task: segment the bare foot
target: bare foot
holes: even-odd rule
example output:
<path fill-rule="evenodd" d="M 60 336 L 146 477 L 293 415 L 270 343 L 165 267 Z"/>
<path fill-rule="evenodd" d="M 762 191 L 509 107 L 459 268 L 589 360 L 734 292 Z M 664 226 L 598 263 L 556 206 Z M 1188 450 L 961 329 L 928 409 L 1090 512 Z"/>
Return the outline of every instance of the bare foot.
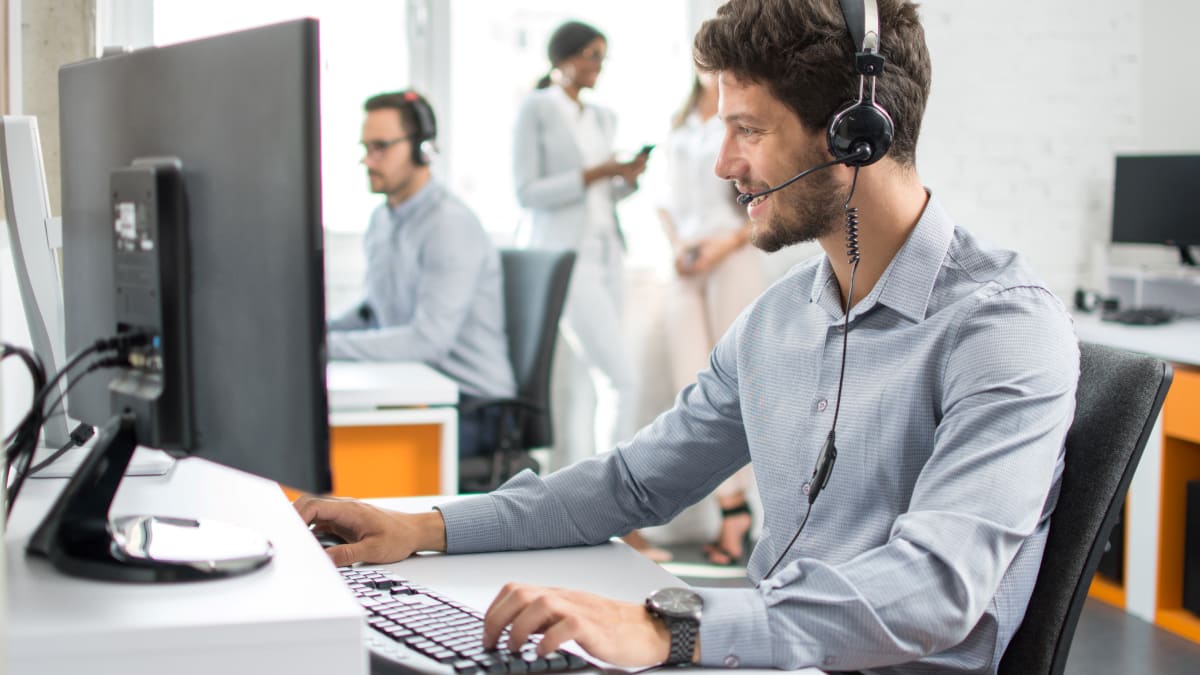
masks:
<path fill-rule="evenodd" d="M 657 563 L 668 562 L 673 559 L 673 555 L 667 550 L 656 547 L 643 537 L 639 531 L 635 530 L 621 538 L 624 542 L 652 561 Z"/>

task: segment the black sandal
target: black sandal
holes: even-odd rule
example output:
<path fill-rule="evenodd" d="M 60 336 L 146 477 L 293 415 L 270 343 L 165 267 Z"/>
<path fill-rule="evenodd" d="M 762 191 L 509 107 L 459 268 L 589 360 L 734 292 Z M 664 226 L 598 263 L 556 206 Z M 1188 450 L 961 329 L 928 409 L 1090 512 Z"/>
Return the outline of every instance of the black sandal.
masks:
<path fill-rule="evenodd" d="M 742 556 L 735 556 L 722 546 L 719 539 L 704 545 L 704 552 L 710 564 L 720 566 L 740 566 Z M 721 509 L 722 521 L 733 516 L 744 514 L 750 515 L 753 523 L 753 513 L 748 504 L 744 502 L 738 506 Z M 743 536 L 743 556 L 750 548 L 750 534 L 751 526 Z M 720 554 L 726 558 L 727 562 L 723 563 L 715 562 L 712 558 L 712 554 Z"/>

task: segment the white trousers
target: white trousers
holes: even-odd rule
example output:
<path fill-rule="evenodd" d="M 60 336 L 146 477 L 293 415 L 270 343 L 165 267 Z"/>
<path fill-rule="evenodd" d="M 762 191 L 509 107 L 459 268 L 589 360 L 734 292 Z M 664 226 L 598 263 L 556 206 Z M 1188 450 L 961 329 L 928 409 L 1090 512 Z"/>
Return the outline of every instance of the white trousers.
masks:
<path fill-rule="evenodd" d="M 704 274 L 675 278 L 666 303 L 665 314 L 672 377 L 677 391 L 694 382 L 699 371 L 707 367 L 711 350 L 745 308 L 765 290 L 767 283 L 763 254 L 748 244 L 731 253 L 715 268 Z M 747 465 L 728 478 L 713 492 L 719 499 L 747 492 L 753 481 L 751 467 Z"/>
<path fill-rule="evenodd" d="M 619 240 L 614 236 L 588 238 L 578 250 L 560 325 L 561 334 L 576 365 L 569 372 L 561 374 L 560 382 L 566 382 L 565 395 L 556 398 L 556 405 L 566 409 L 555 412 L 557 464 L 565 465 L 594 454 L 611 450 L 617 443 L 631 438 L 635 431 L 633 424 L 637 396 L 637 381 L 630 359 L 622 314 L 622 300 L 624 292 L 623 254 Z M 592 392 L 579 391 L 589 384 Z"/>

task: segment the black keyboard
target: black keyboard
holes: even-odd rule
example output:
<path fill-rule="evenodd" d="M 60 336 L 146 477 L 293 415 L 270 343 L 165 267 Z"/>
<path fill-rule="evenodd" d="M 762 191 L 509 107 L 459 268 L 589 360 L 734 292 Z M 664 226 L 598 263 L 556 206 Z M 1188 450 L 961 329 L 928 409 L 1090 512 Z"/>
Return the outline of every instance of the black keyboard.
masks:
<path fill-rule="evenodd" d="M 1132 325 L 1157 325 L 1167 323 L 1176 318 L 1176 312 L 1168 308 L 1148 306 L 1128 309 L 1105 311 L 1102 315 L 1103 320 Z"/>
<path fill-rule="evenodd" d="M 482 647 L 483 615 L 474 609 L 411 582 L 385 570 L 365 568 L 338 568 L 343 577 L 367 613 L 366 645 L 369 650 L 371 674 L 380 675 L 393 673 L 443 675 L 554 673 L 591 668 L 590 664 L 578 656 L 559 650 L 539 658 L 534 650 L 541 636 L 536 634 L 517 652 L 510 652 L 506 647 L 508 635 L 502 635 L 497 649 L 486 650 Z"/>

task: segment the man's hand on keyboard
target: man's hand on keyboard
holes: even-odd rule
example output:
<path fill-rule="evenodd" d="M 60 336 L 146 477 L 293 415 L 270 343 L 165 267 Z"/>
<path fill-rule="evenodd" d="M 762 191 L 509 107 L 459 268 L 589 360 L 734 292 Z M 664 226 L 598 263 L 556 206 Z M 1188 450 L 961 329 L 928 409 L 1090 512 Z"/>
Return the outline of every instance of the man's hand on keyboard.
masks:
<path fill-rule="evenodd" d="M 404 559 L 419 551 L 445 551 L 445 526 L 440 512 L 435 510 L 427 513 L 411 514 L 389 511 L 355 500 L 305 495 L 295 501 L 294 505 L 304 522 L 316 529 L 330 532 L 344 539 L 348 543 L 327 547 L 326 552 L 337 566 L 347 566 L 357 562 L 374 563 L 390 563 Z"/>
<path fill-rule="evenodd" d="M 525 643 L 529 635 L 536 633 L 545 634 L 538 646 L 539 655 L 550 652 L 573 639 L 590 654 L 615 665 L 626 666 L 656 665 L 667 661 L 670 645 L 670 634 L 665 625 L 651 616 L 642 604 L 616 601 L 581 591 L 508 583 L 500 592 L 487 611 L 484 622 L 483 646 L 490 649 L 495 646 L 504 628 L 509 627 L 508 649 L 514 649 Z"/>

